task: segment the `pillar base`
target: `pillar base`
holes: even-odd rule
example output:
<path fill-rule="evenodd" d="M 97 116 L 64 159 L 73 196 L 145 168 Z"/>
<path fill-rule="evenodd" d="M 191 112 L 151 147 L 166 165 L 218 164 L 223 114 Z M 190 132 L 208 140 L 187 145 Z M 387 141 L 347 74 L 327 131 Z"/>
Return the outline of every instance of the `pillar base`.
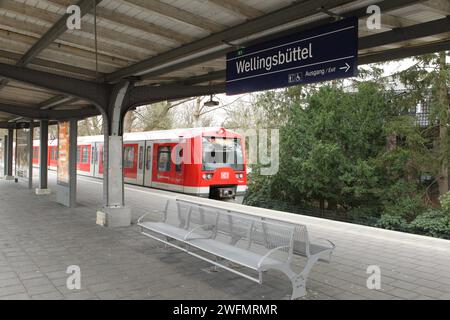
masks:
<path fill-rule="evenodd" d="M 120 227 L 127 227 L 131 225 L 131 210 L 126 207 L 105 207 L 97 211 L 97 218 L 96 223 L 101 226 L 109 227 L 113 228 Z"/>
<path fill-rule="evenodd" d="M 4 180 L 11 181 L 15 180 L 15 177 L 13 176 L 4 176 Z"/>
<path fill-rule="evenodd" d="M 36 190 L 35 188 L 35 194 L 40 196 L 41 195 L 49 195 L 51 194 L 51 190 L 49 189 L 41 189 L 37 188 Z"/>

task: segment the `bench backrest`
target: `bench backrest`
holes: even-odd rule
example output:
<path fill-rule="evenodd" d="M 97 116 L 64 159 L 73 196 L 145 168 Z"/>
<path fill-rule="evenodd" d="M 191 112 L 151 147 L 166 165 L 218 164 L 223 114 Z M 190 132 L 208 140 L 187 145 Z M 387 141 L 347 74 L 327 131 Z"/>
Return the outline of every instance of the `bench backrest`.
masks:
<path fill-rule="evenodd" d="M 285 255 L 279 259 L 289 258 L 292 254 L 309 255 L 309 240 L 306 226 L 299 224 L 290 223 L 262 217 L 258 217 L 239 212 L 206 205 L 189 202 L 183 200 L 177 199 L 177 212 L 176 217 L 172 217 L 171 222 L 178 227 L 188 230 L 194 230 L 198 234 L 249 250 L 254 251 L 262 252 L 281 247 L 280 251 Z M 198 226 L 206 226 L 202 229 Z"/>

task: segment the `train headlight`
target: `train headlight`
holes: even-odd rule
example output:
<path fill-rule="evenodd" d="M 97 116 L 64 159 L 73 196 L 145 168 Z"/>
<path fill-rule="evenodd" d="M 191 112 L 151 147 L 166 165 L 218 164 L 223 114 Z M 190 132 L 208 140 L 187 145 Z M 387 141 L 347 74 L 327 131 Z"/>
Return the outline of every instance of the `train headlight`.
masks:
<path fill-rule="evenodd" d="M 243 179 L 244 178 L 244 174 L 240 173 L 237 173 L 236 176 L 237 179 Z"/>
<path fill-rule="evenodd" d="M 213 174 L 209 173 L 207 174 L 203 174 L 202 177 L 204 180 L 211 180 L 213 178 Z"/>

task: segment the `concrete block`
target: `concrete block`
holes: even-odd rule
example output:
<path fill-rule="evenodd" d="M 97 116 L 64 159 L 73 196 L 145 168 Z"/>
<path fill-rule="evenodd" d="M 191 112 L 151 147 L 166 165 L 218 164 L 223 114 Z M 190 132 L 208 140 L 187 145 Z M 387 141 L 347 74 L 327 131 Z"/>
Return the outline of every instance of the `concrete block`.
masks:
<path fill-rule="evenodd" d="M 15 180 L 15 177 L 13 176 L 4 176 L 4 180 L 11 181 Z"/>
<path fill-rule="evenodd" d="M 115 228 L 116 227 L 125 227 L 131 225 L 131 210 L 126 207 L 111 207 L 107 208 L 103 208 L 97 211 L 97 219 L 96 223 L 102 226 Z"/>
<path fill-rule="evenodd" d="M 35 191 L 36 195 L 49 195 L 51 194 L 51 190 L 49 189 L 42 189 L 36 188 Z"/>

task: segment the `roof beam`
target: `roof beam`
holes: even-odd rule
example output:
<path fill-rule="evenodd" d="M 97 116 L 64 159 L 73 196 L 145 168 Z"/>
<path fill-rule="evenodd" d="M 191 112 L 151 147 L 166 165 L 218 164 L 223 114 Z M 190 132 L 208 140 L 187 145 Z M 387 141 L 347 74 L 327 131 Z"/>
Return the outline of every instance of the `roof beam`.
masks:
<path fill-rule="evenodd" d="M 66 13 L 66 14 L 57 21 L 25 54 L 17 63 L 18 66 L 25 66 L 35 58 L 42 51 L 46 48 L 52 43 L 61 35 L 67 30 L 67 19 L 70 15 Z M 81 10 L 82 16 L 92 9 L 93 4 L 93 0 L 80 0 L 77 4 Z M 102 1 L 100 0 L 95 0 L 95 5 Z"/>
<path fill-rule="evenodd" d="M 18 129 L 29 128 L 30 126 L 30 122 L 23 122 L 17 123 L 19 122 L 4 121 L 0 121 L 0 128 L 7 129 Z M 36 122 L 34 122 L 33 127 L 36 128 L 40 127 L 40 122 L 38 121 Z M 49 121 L 49 125 L 53 125 L 57 123 L 54 121 Z"/>
<path fill-rule="evenodd" d="M 39 104 L 38 106 L 41 110 L 50 109 L 59 106 L 63 104 L 70 103 L 76 101 L 75 99 L 69 96 L 61 95 L 57 95 L 59 96 L 55 96 Z"/>
<path fill-rule="evenodd" d="M 37 58 L 29 65 L 33 65 L 50 69 L 58 70 L 76 75 L 80 75 L 85 76 L 89 78 L 96 78 L 96 72 L 89 69 L 82 68 L 71 65 L 64 64 L 53 61 Z M 0 49 L 0 57 L 11 60 L 16 61 L 20 59 L 21 55 L 17 53 L 4 50 Z M 104 74 L 100 73 L 98 74 L 101 76 Z"/>
<path fill-rule="evenodd" d="M 0 112 L 4 112 L 6 113 L 31 119 L 44 119 L 59 120 L 99 115 L 99 111 L 94 107 L 84 108 L 80 109 L 62 110 L 41 110 L 34 107 L 30 107 L 11 105 L 0 103 Z"/>
<path fill-rule="evenodd" d="M 414 56 L 450 50 L 450 40 L 442 42 L 421 45 L 410 47 L 405 47 L 378 52 L 360 57 L 357 61 L 360 65 L 387 61 L 400 59 Z"/>
<path fill-rule="evenodd" d="M 0 77 L 6 78 L 31 84 L 36 86 L 45 88 L 75 97 L 86 100 L 101 107 L 107 106 L 109 99 L 109 88 L 103 84 L 66 77 L 50 73 L 30 69 L 6 64 L 0 63 Z"/>
<path fill-rule="evenodd" d="M 214 21 L 204 17 L 196 15 L 190 12 L 165 3 L 160 1 L 154 0 L 120 0 L 120 1 L 139 8 L 140 9 L 144 9 L 155 12 L 159 14 L 184 23 L 189 25 L 194 26 L 212 33 L 220 31 L 227 27 Z"/>
<path fill-rule="evenodd" d="M 137 107 L 143 105 L 168 100 L 189 98 L 195 96 L 216 94 L 225 92 L 225 84 L 214 85 L 210 86 L 191 86 L 171 84 L 170 85 L 154 86 L 140 86 L 131 88 L 125 100 L 127 102 L 122 111 L 125 112 L 131 108 Z"/>
<path fill-rule="evenodd" d="M 0 121 L 0 128 L 5 129 L 16 129 L 16 125 L 17 124 L 13 123 L 6 121 Z"/>
<path fill-rule="evenodd" d="M 168 52 L 124 68 L 106 76 L 106 81 L 111 82 L 116 82 L 124 78 L 141 73 L 164 64 L 181 59 L 185 59 L 189 55 L 199 51 L 206 50 L 219 46 L 225 42 L 231 42 L 293 21 L 299 19 L 315 14 L 320 7 L 324 5 L 328 10 L 353 1 L 351 0 L 306 0 L 306 1 L 294 4 L 279 10 L 220 32 L 175 49 Z"/>
<path fill-rule="evenodd" d="M 264 14 L 264 12 L 245 4 L 243 1 L 235 0 L 206 0 L 209 2 L 224 9 L 228 12 L 236 16 L 253 19 Z"/>
<path fill-rule="evenodd" d="M 194 85 L 216 80 L 225 79 L 226 77 L 226 70 L 218 70 L 220 71 L 215 71 L 208 73 L 204 75 L 195 76 L 178 82 L 184 85 Z"/>
<path fill-rule="evenodd" d="M 402 28 L 396 28 L 390 31 L 385 32 L 363 37 L 359 39 L 359 49 L 361 50 L 389 44 L 399 42 L 426 37 L 446 32 L 450 32 L 450 16 L 445 18 Z"/>

